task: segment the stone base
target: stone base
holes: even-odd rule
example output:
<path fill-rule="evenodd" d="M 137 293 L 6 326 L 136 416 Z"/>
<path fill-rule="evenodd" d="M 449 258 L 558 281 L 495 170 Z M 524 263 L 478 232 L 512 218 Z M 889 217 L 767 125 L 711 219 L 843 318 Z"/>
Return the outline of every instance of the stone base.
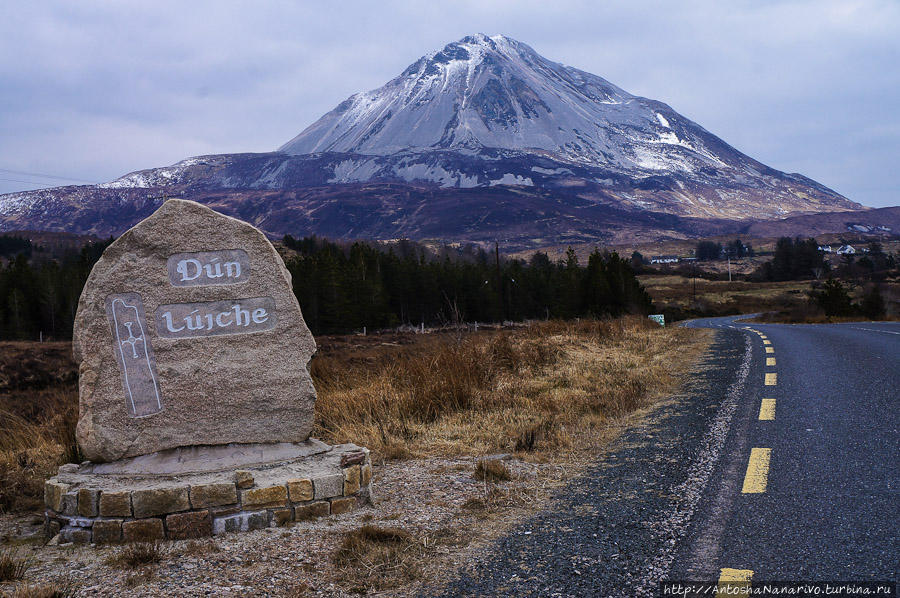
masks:
<path fill-rule="evenodd" d="M 264 445 L 233 445 L 183 448 L 102 464 L 63 465 L 55 477 L 45 482 L 46 530 L 49 538 L 59 534 L 59 542 L 98 543 L 196 538 L 236 531 L 259 529 L 327 515 L 344 513 L 370 501 L 371 462 L 368 449 L 351 444 L 331 446 L 310 438 L 307 442 Z"/>

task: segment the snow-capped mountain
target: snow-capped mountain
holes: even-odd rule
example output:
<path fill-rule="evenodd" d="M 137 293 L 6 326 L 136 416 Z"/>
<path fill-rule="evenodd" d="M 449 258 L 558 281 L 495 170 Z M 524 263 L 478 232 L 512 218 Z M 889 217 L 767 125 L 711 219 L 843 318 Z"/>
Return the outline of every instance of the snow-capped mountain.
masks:
<path fill-rule="evenodd" d="M 456 241 L 480 236 L 485 217 L 462 226 L 448 205 L 454 201 L 476 215 L 491 214 L 490 235 L 501 236 L 505 225 L 510 235 L 536 245 L 561 236 L 601 240 L 621 231 L 653 225 L 657 235 L 689 235 L 698 228 L 693 218 L 738 221 L 780 218 L 795 214 L 855 210 L 862 207 L 804 176 L 780 172 L 751 159 L 663 103 L 633 95 L 598 76 L 548 60 L 523 43 L 503 36 L 472 35 L 421 58 L 381 88 L 350 97 L 273 153 L 200 156 L 170 166 L 131 173 L 111 183 L 0 196 L 0 230 L 53 227 L 74 232 L 118 233 L 154 204 L 146 190 L 152 188 L 213 203 L 229 213 L 266 225 L 273 234 L 329 233 L 333 236 L 369 235 L 390 237 L 426 235 Z M 373 229 L 360 213 L 342 223 L 340 215 L 361 196 L 384 211 Z"/>
<path fill-rule="evenodd" d="M 396 78 L 377 90 L 353 95 L 279 149 L 291 154 L 330 152 L 385 155 L 412 150 L 450 149 L 468 151 L 496 148 L 544 153 L 566 162 L 632 171 L 693 173 L 705 167 L 742 167 L 739 155 L 721 155 L 723 143 L 663 103 L 634 96 L 598 76 L 544 59 L 527 45 L 503 36 L 478 35 L 467 37 L 419 59 Z"/>
<path fill-rule="evenodd" d="M 615 187 L 616 175 L 625 175 L 639 191 L 619 198 L 628 205 L 692 216 L 737 218 L 776 217 L 795 212 L 858 207 L 837 194 L 802 177 L 778 172 L 744 155 L 662 102 L 635 96 L 596 75 L 550 61 L 525 44 L 507 37 L 478 34 L 448 45 L 419 59 L 399 76 L 378 89 L 350 97 L 279 149 L 297 155 L 331 152 L 393 157 L 391 173 L 375 167 L 376 160 L 346 160 L 335 166 L 336 179 L 346 183 L 391 178 L 434 182 L 443 186 L 532 185 L 536 174 Z M 446 162 L 460 154 L 481 156 L 492 162 L 506 157 L 518 162 L 540 156 L 558 163 L 552 169 L 540 164 L 523 170 L 512 163 L 508 171 L 485 177 Z M 639 192 L 649 182 L 656 199 Z M 768 201 L 758 202 L 758 192 L 769 194 Z M 585 168 L 588 172 L 573 173 L 571 165 Z M 670 201 L 662 201 L 659 191 L 665 191 Z"/>

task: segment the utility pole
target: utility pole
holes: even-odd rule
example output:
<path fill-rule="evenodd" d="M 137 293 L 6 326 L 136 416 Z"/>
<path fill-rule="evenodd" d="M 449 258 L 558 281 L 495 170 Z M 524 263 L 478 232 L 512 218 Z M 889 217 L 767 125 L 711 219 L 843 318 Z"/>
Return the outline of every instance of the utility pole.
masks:
<path fill-rule="evenodd" d="M 696 262 L 692 262 L 692 281 L 693 287 L 692 298 L 692 302 L 696 303 Z"/>
<path fill-rule="evenodd" d="M 732 277 L 730 259 L 730 254 L 729 254 L 727 259 L 728 259 L 728 277 L 729 282 L 732 282 Z"/>
<path fill-rule="evenodd" d="M 500 321 L 501 325 L 507 319 L 506 314 L 506 305 L 503 300 L 503 279 L 500 275 L 500 244 L 498 241 L 494 241 L 494 256 L 496 260 L 497 268 L 497 297 L 500 301 L 500 310 L 504 318 Z"/>

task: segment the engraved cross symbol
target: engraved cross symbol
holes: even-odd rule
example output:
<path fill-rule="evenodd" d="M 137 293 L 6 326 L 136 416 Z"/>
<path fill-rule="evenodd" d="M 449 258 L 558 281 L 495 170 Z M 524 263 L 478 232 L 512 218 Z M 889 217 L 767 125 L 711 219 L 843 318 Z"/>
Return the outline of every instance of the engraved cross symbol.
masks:
<path fill-rule="evenodd" d="M 123 324 L 127 329 L 129 333 L 129 338 L 121 341 L 122 346 L 123 345 L 129 344 L 133 353 L 133 358 L 138 359 L 138 354 L 135 347 L 135 343 L 143 340 L 143 336 L 134 336 L 131 328 L 134 322 L 123 322 Z"/>

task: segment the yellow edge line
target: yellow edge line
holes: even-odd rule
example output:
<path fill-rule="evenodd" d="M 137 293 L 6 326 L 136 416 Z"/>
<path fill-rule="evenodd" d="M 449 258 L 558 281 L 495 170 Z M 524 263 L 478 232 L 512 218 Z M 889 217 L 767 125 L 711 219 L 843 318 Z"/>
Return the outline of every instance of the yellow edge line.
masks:
<path fill-rule="evenodd" d="M 775 414 L 776 400 L 771 398 L 763 398 L 761 404 L 758 420 L 770 421 L 775 419 Z"/>
<path fill-rule="evenodd" d="M 775 366 L 776 364 L 776 360 L 774 357 L 770 357 L 766 359 L 766 366 Z"/>
<path fill-rule="evenodd" d="M 764 345 L 771 345 L 771 341 L 767 339 L 763 340 Z"/>
<path fill-rule="evenodd" d="M 777 373 L 766 373 L 765 375 L 764 384 L 767 386 L 775 386 L 777 382 Z"/>
<path fill-rule="evenodd" d="M 752 570 L 746 570 L 726 568 L 722 568 L 720 574 L 718 585 L 719 594 L 732 595 L 732 590 L 736 590 L 751 587 L 751 581 L 754 571 Z M 737 595 L 736 591 L 733 595 Z"/>
<path fill-rule="evenodd" d="M 766 353 L 774 353 L 774 347 L 768 346 L 766 348 L 765 346 Z"/>
<path fill-rule="evenodd" d="M 766 491 L 770 460 L 772 449 L 766 448 L 752 448 L 742 489 L 742 493 L 762 493 Z"/>
<path fill-rule="evenodd" d="M 754 573 L 754 570 L 747 570 L 728 568 L 722 568 L 720 572 L 719 585 L 728 584 L 735 584 L 743 582 L 748 585 L 750 582 Z"/>

